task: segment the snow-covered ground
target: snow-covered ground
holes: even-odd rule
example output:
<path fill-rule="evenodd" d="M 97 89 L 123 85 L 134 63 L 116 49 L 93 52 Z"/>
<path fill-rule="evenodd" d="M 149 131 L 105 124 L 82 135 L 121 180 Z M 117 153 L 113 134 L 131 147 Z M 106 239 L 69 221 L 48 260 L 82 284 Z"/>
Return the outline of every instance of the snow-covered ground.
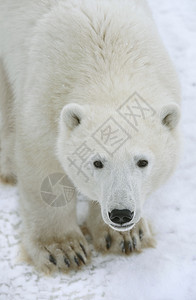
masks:
<path fill-rule="evenodd" d="M 31 266 L 15 263 L 20 239 L 19 230 L 21 221 L 17 207 L 17 188 L 0 185 L 0 299 L 4 300 L 11 299 L 15 300 L 20 299 L 65 299 L 72 300 L 109 299 L 164 300 L 196 300 L 196 148 L 196 45 L 196 0 L 149 0 L 152 9 L 162 37 L 178 71 L 181 80 L 183 92 L 182 117 L 182 128 L 184 135 L 184 151 L 177 171 L 171 180 L 148 200 L 146 207 L 146 213 L 153 222 L 156 233 L 157 245 L 156 249 L 147 249 L 141 254 L 128 257 L 101 256 L 96 253 L 93 254 L 92 264 L 88 266 L 82 271 L 68 275 L 57 274 L 52 277 L 45 277 L 35 272 Z"/>

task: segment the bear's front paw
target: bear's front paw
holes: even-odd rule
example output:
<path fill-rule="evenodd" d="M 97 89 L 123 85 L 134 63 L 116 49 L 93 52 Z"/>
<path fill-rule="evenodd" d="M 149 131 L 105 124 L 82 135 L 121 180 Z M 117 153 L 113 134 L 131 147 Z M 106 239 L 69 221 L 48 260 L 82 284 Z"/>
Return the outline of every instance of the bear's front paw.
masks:
<path fill-rule="evenodd" d="M 80 268 L 88 263 L 90 259 L 90 253 L 87 242 L 83 235 L 76 232 L 67 234 L 64 239 L 60 240 L 55 239 L 55 238 L 48 242 L 34 241 L 32 245 L 33 249 L 30 250 L 30 254 L 31 260 L 34 264 L 37 270 L 46 273 L 44 274 L 49 274 L 52 272 L 59 270 L 65 272 L 75 269 L 75 270 Z"/>
<path fill-rule="evenodd" d="M 99 227 L 99 229 L 93 239 L 96 250 L 100 251 L 104 253 L 109 253 L 120 254 L 122 253 L 127 254 L 131 254 L 133 251 L 140 252 L 142 251 L 142 248 L 149 247 L 155 247 L 156 243 L 153 237 L 152 232 L 148 223 L 142 218 L 134 227 L 134 228 L 128 231 L 122 232 L 116 231 L 104 224 L 102 224 L 102 228 Z"/>

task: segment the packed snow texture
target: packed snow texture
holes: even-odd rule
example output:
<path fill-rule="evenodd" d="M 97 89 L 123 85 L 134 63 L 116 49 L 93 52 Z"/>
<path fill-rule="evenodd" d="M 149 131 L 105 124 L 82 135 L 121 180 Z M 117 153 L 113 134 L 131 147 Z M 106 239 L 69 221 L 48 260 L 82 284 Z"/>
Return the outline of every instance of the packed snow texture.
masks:
<path fill-rule="evenodd" d="M 181 125 L 184 138 L 184 147 L 179 167 L 170 181 L 147 200 L 145 207 L 145 213 L 152 221 L 156 235 L 157 245 L 155 249 L 146 249 L 140 255 L 134 254 L 129 257 L 123 256 L 103 256 L 93 252 L 92 263 L 81 271 L 68 274 L 56 274 L 51 277 L 45 277 L 26 264 L 18 263 L 16 258 L 19 250 L 21 221 L 18 210 L 17 203 L 18 194 L 16 187 L 0 185 L 0 288 L 0 300 L 16 299 L 63 299 L 74 300 L 83 299 L 87 300 L 94 299 L 106 299 L 167 300 L 196 300 L 196 294 L 196 155 L 196 124 L 195 120 L 196 112 L 196 0 L 190 0 L 149 0 L 160 33 L 178 71 L 182 86 L 183 96 Z M 78 205 L 86 210 L 86 205 L 83 199 Z M 80 221 L 82 217 L 80 212 Z"/>

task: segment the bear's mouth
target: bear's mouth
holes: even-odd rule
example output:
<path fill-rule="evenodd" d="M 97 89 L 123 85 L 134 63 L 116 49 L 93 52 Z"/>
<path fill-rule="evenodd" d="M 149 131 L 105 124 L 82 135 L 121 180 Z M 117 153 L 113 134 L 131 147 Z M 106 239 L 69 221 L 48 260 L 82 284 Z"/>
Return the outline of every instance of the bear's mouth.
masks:
<path fill-rule="evenodd" d="M 135 225 L 135 223 L 132 223 L 128 225 L 116 225 L 110 224 L 110 225 L 113 229 L 120 230 L 125 230 L 128 229 L 126 230 L 130 229 L 129 230 L 133 228 Z"/>

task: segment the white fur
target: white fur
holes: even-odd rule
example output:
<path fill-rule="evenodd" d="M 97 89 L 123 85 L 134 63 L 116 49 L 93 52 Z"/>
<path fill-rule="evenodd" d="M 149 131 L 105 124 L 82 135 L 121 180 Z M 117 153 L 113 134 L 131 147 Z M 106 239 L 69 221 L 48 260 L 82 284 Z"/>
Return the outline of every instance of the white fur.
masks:
<path fill-rule="evenodd" d="M 175 167 L 179 150 L 178 123 L 179 118 L 180 90 L 176 74 L 158 35 L 148 7 L 144 0 L 92 0 L 64 1 L 46 0 L 42 1 L 18 0 L 8 0 L 0 3 L 0 74 L 2 82 L 6 82 L 0 90 L 2 119 L 1 130 L 1 177 L 17 176 L 24 227 L 23 244 L 29 256 L 37 267 L 45 271 L 55 267 L 48 260 L 48 252 L 56 257 L 56 252 L 62 243 L 66 254 L 71 236 L 76 246 L 67 255 L 74 265 L 73 255 L 78 251 L 78 239 L 87 246 L 76 220 L 74 200 L 61 210 L 48 206 L 40 199 L 40 185 L 44 178 L 55 172 L 66 172 L 77 189 L 90 199 L 99 202 L 104 222 L 113 227 L 107 213 L 113 209 L 128 209 L 134 212 L 133 224 L 140 224 L 143 203 L 148 195 L 170 176 Z M 119 123 L 131 138 L 111 157 L 92 137 L 95 130 L 111 117 Z M 151 118 L 140 120 L 137 132 L 118 114 L 117 110 L 126 99 L 136 91 L 157 113 Z M 68 159 L 85 139 L 94 151 L 88 158 L 89 166 L 89 181 L 85 182 L 77 170 L 70 166 Z M 150 162 L 146 169 L 139 169 L 136 164 L 140 158 L 146 159 Z M 100 159 L 104 161 L 104 169 L 95 169 L 92 161 Z M 92 234 L 102 235 L 102 231 L 97 232 L 91 217 L 89 223 Z M 62 268 L 62 259 L 58 258 L 57 267 Z M 98 222 L 105 225 L 99 215 Z M 9 111 L 9 119 L 4 117 Z M 134 226 L 130 224 L 126 231 Z"/>

